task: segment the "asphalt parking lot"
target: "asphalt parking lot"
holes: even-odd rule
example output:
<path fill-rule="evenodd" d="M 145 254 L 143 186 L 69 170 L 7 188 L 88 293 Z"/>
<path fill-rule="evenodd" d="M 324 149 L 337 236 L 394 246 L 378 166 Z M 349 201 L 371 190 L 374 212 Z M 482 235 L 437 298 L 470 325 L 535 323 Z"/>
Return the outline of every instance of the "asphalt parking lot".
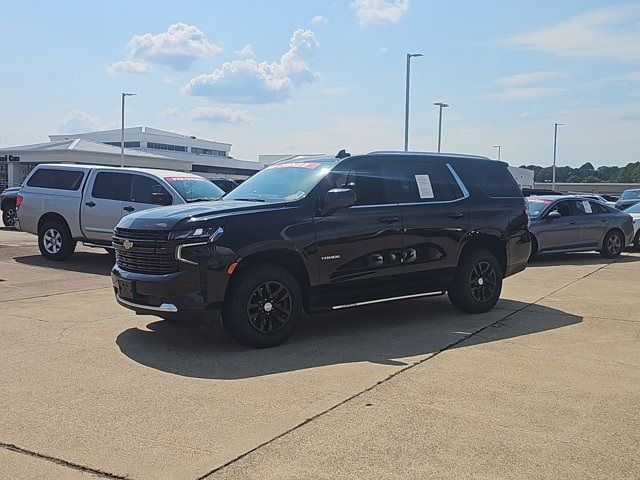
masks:
<path fill-rule="evenodd" d="M 626 253 L 614 263 L 595 254 L 561 255 L 536 262 L 524 272 L 506 280 L 499 307 L 486 314 L 473 316 L 456 312 L 445 297 L 400 302 L 305 318 L 295 336 L 286 345 L 268 350 L 250 350 L 233 343 L 217 325 L 208 330 L 133 314 L 115 304 L 109 276 L 111 258 L 100 250 L 80 248 L 71 261 L 57 265 L 41 258 L 33 236 L 0 228 L 0 478 L 262 479 L 267 478 L 639 478 L 640 456 L 640 254 Z"/>

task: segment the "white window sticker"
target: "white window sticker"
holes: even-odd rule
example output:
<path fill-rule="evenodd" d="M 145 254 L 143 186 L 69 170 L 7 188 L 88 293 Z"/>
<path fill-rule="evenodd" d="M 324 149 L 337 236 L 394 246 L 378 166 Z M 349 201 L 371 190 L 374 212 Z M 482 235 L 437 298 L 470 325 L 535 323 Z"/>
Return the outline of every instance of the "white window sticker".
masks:
<path fill-rule="evenodd" d="M 582 201 L 583 206 L 586 213 L 592 213 L 592 208 L 589 201 Z"/>
<path fill-rule="evenodd" d="M 415 175 L 415 177 L 419 193 L 420 199 L 430 199 L 434 198 L 433 190 L 429 175 L 423 174 L 425 175 Z"/>

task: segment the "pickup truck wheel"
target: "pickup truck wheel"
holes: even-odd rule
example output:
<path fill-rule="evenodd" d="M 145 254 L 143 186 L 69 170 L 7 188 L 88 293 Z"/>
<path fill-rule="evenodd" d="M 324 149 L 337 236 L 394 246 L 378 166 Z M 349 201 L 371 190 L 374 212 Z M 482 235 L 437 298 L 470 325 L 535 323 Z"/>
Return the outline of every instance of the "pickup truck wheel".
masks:
<path fill-rule="evenodd" d="M 14 204 L 7 204 L 2 211 L 2 216 L 3 224 L 8 227 L 11 227 L 15 225 L 16 218 L 17 216 L 15 206 Z"/>
<path fill-rule="evenodd" d="M 264 265 L 249 269 L 243 273 L 239 272 L 240 276 L 223 308 L 222 315 L 222 322 L 226 330 L 235 340 L 244 345 L 256 348 L 266 348 L 279 345 L 289 338 L 296 328 L 302 313 L 302 293 L 298 283 L 291 273 L 281 267 L 268 265 Z"/>
<path fill-rule="evenodd" d="M 45 223 L 40 229 L 38 237 L 38 244 L 41 254 L 47 259 L 55 261 L 63 261 L 68 259 L 73 253 L 75 249 L 75 243 L 67 226 L 57 221 L 51 221 Z"/>
<path fill-rule="evenodd" d="M 501 293 L 503 275 L 501 265 L 491 252 L 484 250 L 475 250 L 464 256 L 460 263 L 448 292 L 449 299 L 456 308 L 466 313 L 486 313 L 496 305 Z"/>

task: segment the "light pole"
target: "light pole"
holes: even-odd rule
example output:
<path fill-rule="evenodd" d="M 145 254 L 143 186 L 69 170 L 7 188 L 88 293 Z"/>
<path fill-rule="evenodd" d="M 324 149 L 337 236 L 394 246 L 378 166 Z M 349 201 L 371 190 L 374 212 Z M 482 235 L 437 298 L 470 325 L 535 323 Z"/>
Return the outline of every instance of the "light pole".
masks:
<path fill-rule="evenodd" d="M 501 159 L 501 145 L 493 145 L 493 148 L 497 148 L 498 150 L 497 160 L 500 161 Z"/>
<path fill-rule="evenodd" d="M 439 115 L 438 136 L 438 148 L 437 150 L 440 154 L 441 150 L 441 146 L 442 126 L 442 114 L 443 108 L 447 108 L 451 105 L 449 105 L 443 102 L 436 102 L 432 105 L 437 106 L 439 106 Z"/>
<path fill-rule="evenodd" d="M 561 126 L 565 124 L 561 123 L 555 122 L 554 127 L 554 141 L 553 156 L 552 179 L 552 189 L 555 190 L 556 182 L 556 166 L 557 146 L 557 142 L 558 126 Z"/>
<path fill-rule="evenodd" d="M 125 96 L 134 96 L 138 93 L 130 93 L 122 92 L 121 121 L 121 167 L 124 167 L 124 145 L 125 111 Z"/>
<path fill-rule="evenodd" d="M 405 103 L 405 118 L 404 141 L 404 151 L 408 151 L 408 139 L 409 117 L 409 101 L 410 79 L 410 64 L 411 58 L 416 57 L 420 57 L 424 55 L 420 53 L 412 54 L 407 53 L 406 56 L 406 80 Z"/>

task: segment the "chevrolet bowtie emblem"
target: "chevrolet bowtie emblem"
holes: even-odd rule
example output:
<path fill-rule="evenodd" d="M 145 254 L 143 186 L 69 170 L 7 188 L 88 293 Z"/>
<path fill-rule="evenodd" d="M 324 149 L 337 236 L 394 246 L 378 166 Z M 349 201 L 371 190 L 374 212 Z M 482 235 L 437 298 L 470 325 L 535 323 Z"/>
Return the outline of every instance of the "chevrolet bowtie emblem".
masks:
<path fill-rule="evenodd" d="M 133 243 L 132 241 L 128 240 L 124 240 L 122 244 L 123 248 L 126 250 L 128 250 L 132 248 L 134 244 Z"/>

